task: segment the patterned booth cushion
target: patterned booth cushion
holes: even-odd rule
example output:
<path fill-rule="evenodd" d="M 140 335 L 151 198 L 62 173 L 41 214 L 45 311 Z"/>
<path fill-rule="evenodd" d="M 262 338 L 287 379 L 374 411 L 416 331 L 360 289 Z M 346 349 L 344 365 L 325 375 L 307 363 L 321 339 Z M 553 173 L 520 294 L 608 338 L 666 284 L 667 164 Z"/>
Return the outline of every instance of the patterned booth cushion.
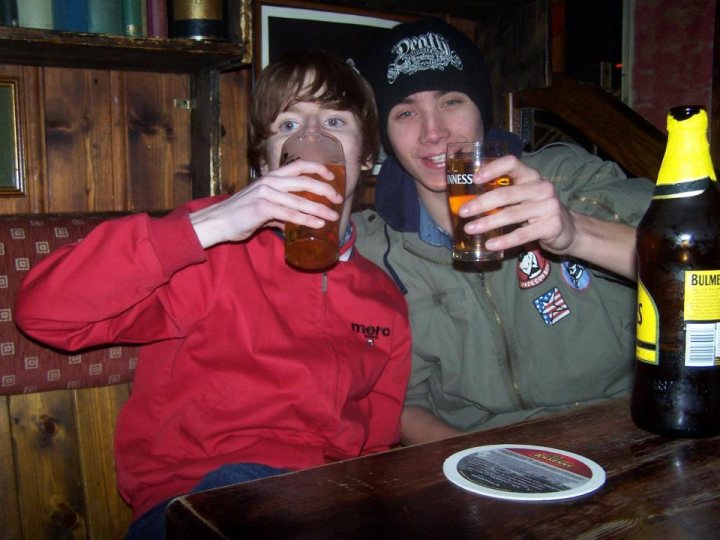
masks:
<path fill-rule="evenodd" d="M 20 332 L 13 320 L 13 310 L 18 290 L 30 267 L 57 247 L 69 242 L 80 240 L 95 226 L 102 221 L 116 217 L 122 214 L 85 214 L 75 216 L 61 215 L 0 216 L 0 395 L 108 385 L 130 382 L 134 374 L 138 353 L 138 347 L 126 346 L 99 348 L 70 355 L 46 347 L 30 339 Z"/>

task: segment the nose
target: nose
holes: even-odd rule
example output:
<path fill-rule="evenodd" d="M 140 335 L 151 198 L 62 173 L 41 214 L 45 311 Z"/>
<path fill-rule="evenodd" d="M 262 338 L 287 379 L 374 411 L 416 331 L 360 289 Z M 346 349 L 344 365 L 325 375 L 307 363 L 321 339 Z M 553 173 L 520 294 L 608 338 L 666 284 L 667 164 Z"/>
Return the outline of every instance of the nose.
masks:
<path fill-rule="evenodd" d="M 316 116 L 312 115 L 305 119 L 304 131 L 305 133 L 321 131 L 321 124 L 319 120 Z"/>
<path fill-rule="evenodd" d="M 421 135 L 420 139 L 422 144 L 426 144 L 431 145 L 436 144 L 446 138 L 449 133 L 437 112 L 423 115 Z"/>

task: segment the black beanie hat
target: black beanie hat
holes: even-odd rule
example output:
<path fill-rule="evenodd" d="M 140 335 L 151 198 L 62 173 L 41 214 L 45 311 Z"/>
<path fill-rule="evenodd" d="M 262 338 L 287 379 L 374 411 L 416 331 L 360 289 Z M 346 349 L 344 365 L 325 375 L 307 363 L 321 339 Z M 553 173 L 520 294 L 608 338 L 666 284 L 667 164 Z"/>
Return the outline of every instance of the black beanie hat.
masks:
<path fill-rule="evenodd" d="M 382 142 L 387 153 L 393 153 L 387 134 L 388 115 L 393 106 L 412 94 L 424 91 L 458 91 L 467 94 L 479 109 L 486 131 L 492 123 L 492 102 L 490 81 L 487 68 L 477 46 L 456 28 L 438 19 L 398 24 L 372 45 L 359 64 L 359 70 L 373 88 L 378 108 Z"/>

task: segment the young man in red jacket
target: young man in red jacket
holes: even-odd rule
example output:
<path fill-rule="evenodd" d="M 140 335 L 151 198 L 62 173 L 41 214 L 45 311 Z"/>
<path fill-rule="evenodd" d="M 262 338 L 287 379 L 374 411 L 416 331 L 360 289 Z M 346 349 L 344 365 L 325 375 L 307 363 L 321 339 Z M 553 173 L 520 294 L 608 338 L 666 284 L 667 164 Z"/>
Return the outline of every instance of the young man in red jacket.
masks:
<path fill-rule="evenodd" d="M 159 219 L 140 214 L 103 223 L 81 242 L 55 251 L 29 273 L 17 302 L 16 321 L 25 332 L 46 343 L 70 351 L 107 343 L 143 344 L 131 395 L 117 423 L 115 449 L 119 488 L 135 514 L 128 538 L 160 538 L 164 536 L 164 509 L 169 499 L 182 493 L 313 466 L 389 449 L 399 441 L 399 422 L 409 373 L 411 341 L 404 298 L 385 274 L 353 249 L 355 234 L 350 218 L 351 202 L 361 174 L 373 164 L 377 148 L 377 118 L 371 90 L 353 68 L 323 52 L 288 55 L 265 69 L 258 81 L 251 110 L 250 161 L 264 175 L 233 196 L 193 201 Z M 318 227 L 326 220 L 339 220 L 343 238 L 340 262 L 323 272 L 301 272 L 284 262 L 283 230 L 286 222 Z M 337 193 L 325 182 L 308 178 L 313 173 L 330 178 L 331 172 L 321 163 L 298 161 L 279 167 L 279 152 L 285 139 L 299 131 L 328 131 L 343 143 L 347 170 L 346 193 Z M 305 190 L 343 204 L 340 214 L 296 194 Z"/>

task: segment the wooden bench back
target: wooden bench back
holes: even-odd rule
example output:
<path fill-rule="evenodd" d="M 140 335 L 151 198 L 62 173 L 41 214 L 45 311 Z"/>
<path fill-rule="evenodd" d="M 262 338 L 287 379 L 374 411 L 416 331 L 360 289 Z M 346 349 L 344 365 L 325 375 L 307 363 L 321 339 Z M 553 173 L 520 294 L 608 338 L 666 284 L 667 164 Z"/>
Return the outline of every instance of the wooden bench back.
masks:
<path fill-rule="evenodd" d="M 0 539 L 5 540 L 92 539 L 118 539 L 124 536 L 132 514 L 117 492 L 113 450 L 113 436 L 118 412 L 128 397 L 137 357 L 137 347 L 110 347 L 70 354 L 49 349 L 23 335 L 16 327 L 12 315 L 17 291 L 29 268 L 58 246 L 82 238 L 101 221 L 119 216 L 115 214 L 86 214 L 74 216 L 49 216 L 41 215 L 0 217 L 0 464 Z"/>

